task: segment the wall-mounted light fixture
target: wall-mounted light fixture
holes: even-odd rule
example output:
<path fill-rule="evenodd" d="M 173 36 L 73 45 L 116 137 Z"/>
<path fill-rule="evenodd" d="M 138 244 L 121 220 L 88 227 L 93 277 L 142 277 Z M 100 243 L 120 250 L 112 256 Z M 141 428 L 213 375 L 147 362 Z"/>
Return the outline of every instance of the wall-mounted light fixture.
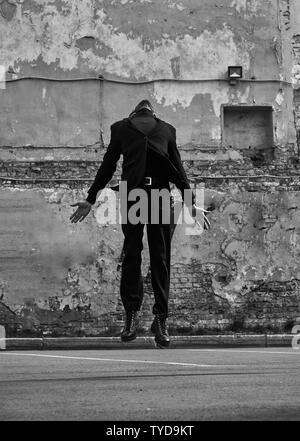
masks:
<path fill-rule="evenodd" d="M 229 84 L 232 85 L 236 85 L 239 79 L 241 79 L 243 75 L 242 66 L 228 66 L 228 74 Z"/>

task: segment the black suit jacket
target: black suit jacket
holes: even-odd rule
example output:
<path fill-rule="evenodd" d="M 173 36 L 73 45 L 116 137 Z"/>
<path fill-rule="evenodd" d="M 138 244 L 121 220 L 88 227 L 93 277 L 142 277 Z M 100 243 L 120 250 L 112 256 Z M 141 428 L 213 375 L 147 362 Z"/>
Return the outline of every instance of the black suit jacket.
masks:
<path fill-rule="evenodd" d="M 164 166 L 166 173 L 166 180 L 174 183 L 183 194 L 184 189 L 191 189 L 185 172 L 181 162 L 181 158 L 176 143 L 176 129 L 170 124 L 155 117 L 157 123 L 153 129 L 146 135 L 139 130 L 134 126 L 129 117 L 115 123 L 111 127 L 111 139 L 101 165 L 98 171 L 94 181 L 88 192 L 87 201 L 94 205 L 98 191 L 105 187 L 112 177 L 116 169 L 117 163 L 122 153 L 123 156 L 123 163 L 121 179 L 127 182 L 127 186 L 128 190 L 141 186 L 145 173 L 147 153 L 147 148 L 151 149 L 153 153 L 157 155 L 158 161 L 163 161 Z M 192 201 L 195 202 L 195 197 L 192 193 Z"/>

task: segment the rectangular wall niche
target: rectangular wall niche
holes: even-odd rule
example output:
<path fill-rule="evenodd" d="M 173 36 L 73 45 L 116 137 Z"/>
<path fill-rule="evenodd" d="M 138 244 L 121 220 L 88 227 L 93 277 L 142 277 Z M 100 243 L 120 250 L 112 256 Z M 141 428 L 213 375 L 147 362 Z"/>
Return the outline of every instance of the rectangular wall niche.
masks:
<path fill-rule="evenodd" d="M 259 163 L 269 161 L 273 156 L 273 149 L 274 145 L 273 136 L 273 129 L 272 106 L 223 106 L 223 146 L 231 147 L 235 149 L 242 150 L 255 162 Z"/>

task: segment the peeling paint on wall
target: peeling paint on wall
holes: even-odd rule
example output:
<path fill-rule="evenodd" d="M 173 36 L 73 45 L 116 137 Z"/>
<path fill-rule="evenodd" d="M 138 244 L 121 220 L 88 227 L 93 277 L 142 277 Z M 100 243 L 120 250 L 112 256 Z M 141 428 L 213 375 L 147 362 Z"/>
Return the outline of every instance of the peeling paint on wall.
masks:
<path fill-rule="evenodd" d="M 259 1 L 257 0 L 233 0 L 230 6 L 236 9 L 238 13 L 241 13 L 243 11 L 248 11 L 253 14 L 254 14 L 257 12 L 259 5 Z"/>
<path fill-rule="evenodd" d="M 109 136 L 109 127 L 114 120 L 123 118 L 131 110 L 126 107 L 132 96 L 152 98 L 161 117 L 180 127 L 178 133 L 180 144 L 195 143 L 201 144 L 220 145 L 221 138 L 212 135 L 220 132 L 220 104 L 248 104 L 277 105 L 274 84 L 240 84 L 237 88 L 231 87 L 225 82 L 200 80 L 226 79 L 228 64 L 243 65 L 245 78 L 254 73 L 257 78 L 267 75 L 271 78 L 278 78 L 284 69 L 279 54 L 281 38 L 277 23 L 277 2 L 270 1 L 259 4 L 253 0 L 244 1 L 216 0 L 212 7 L 210 1 L 204 0 L 200 6 L 197 0 L 177 2 L 155 0 L 143 3 L 133 0 L 125 2 L 104 0 L 96 5 L 92 0 L 44 0 L 16 3 L 18 9 L 11 21 L 3 21 L 0 31 L 0 38 L 3 43 L 0 52 L 4 64 L 11 67 L 9 76 L 29 75 L 61 78 L 95 76 L 101 74 L 107 77 L 132 81 L 159 79 L 192 80 L 192 83 L 169 82 L 131 88 L 125 85 L 118 87 L 104 82 L 100 98 L 100 84 L 72 83 L 76 92 L 61 93 L 60 88 L 71 90 L 71 85 L 43 84 L 41 100 L 33 99 L 31 89 L 37 90 L 41 85 L 9 84 L 5 93 L 1 97 L 2 107 L 0 111 L 6 126 L 1 133 L 0 145 L 9 146 L 72 146 L 95 145 L 99 143 L 99 123 L 103 127 L 105 139 Z M 284 93 L 283 112 L 275 114 L 284 130 L 277 130 L 277 140 L 281 145 L 295 140 L 291 124 L 293 116 L 289 93 Z M 200 115 L 199 125 L 187 126 L 186 122 Z M 253 29 L 253 18 L 256 14 L 261 17 L 259 23 Z M 82 111 L 74 98 L 81 93 Z M 207 105 L 209 110 L 203 118 L 203 110 Z M 14 106 L 15 94 L 19 103 L 18 107 Z M 93 89 L 92 98 L 85 89 Z M 293 77 L 296 82 L 297 73 L 295 66 Z M 232 15 L 233 8 L 237 11 L 238 15 Z M 32 106 L 41 108 L 36 113 Z M 264 69 L 267 61 L 269 70 Z M 74 121 L 69 120 L 74 113 Z"/>
<path fill-rule="evenodd" d="M 9 276 L 9 259 L 2 270 L 0 281 L 0 303 L 6 306 L 2 312 L 0 306 L 0 321 L 7 323 L 8 315 L 11 323 L 19 321 L 23 331 L 50 333 L 54 331 L 64 335 L 74 335 L 83 323 L 89 335 L 105 332 L 109 323 L 113 323 L 115 315 L 121 313 L 119 293 L 119 274 L 117 270 L 122 242 L 122 237 L 119 226 L 98 225 L 92 215 L 84 225 L 67 225 L 66 221 L 70 214 L 69 204 L 71 199 L 80 197 L 78 190 L 54 189 L 35 190 L 6 189 L 6 199 L 2 191 L 2 204 L 5 199 L 8 207 L 13 204 L 22 210 L 22 223 L 17 215 L 1 227 L 20 232 L 14 244 L 22 251 L 22 262 L 13 280 Z M 193 304 L 193 313 L 189 312 L 191 322 L 197 323 L 200 318 L 208 326 L 213 314 L 216 325 L 226 318 L 229 324 L 235 313 L 241 312 L 258 286 L 269 284 L 276 294 L 276 285 L 281 296 L 285 285 L 300 278 L 298 263 L 299 209 L 300 199 L 298 194 L 293 192 L 284 195 L 244 192 L 238 192 L 233 185 L 224 191 L 205 190 L 206 204 L 213 201 L 217 209 L 211 214 L 212 229 L 199 236 L 185 236 L 185 225 L 177 225 L 173 239 L 171 289 L 172 320 L 179 326 L 185 320 L 181 313 L 176 315 L 176 305 L 180 304 L 183 311 L 187 311 Z M 30 228 L 33 216 L 29 207 L 35 199 L 40 215 L 34 215 L 35 228 Z M 297 300 L 297 286 L 289 287 L 290 293 L 287 301 L 294 305 Z M 45 227 L 46 217 L 53 228 L 47 235 L 48 241 L 45 248 L 45 237 L 41 232 Z M 143 312 L 148 321 L 151 299 L 147 293 Z M 143 272 L 146 277 L 149 264 L 148 251 L 146 247 Z M 89 248 L 96 254 L 93 258 L 84 255 Z M 275 325 L 279 323 L 276 318 L 277 306 L 273 304 Z M 256 322 L 262 312 L 252 311 Z M 2 243 L 1 249 L 7 253 L 7 243 Z M 201 305 L 205 295 L 210 297 L 205 300 L 209 305 Z M 57 262 L 61 276 L 57 278 Z M 246 309 L 245 314 L 251 323 L 251 318 Z M 73 246 L 69 239 L 70 232 L 73 237 Z M 67 262 L 62 263 L 63 255 Z M 36 272 L 31 271 L 36 265 Z"/>
<path fill-rule="evenodd" d="M 93 0 L 77 1 L 66 0 L 61 4 L 54 1 L 39 2 L 35 1 L 30 8 L 21 3 L 17 4 L 18 12 L 11 21 L 6 23 L 1 33 L 1 39 L 4 43 L 1 52 L 1 57 L 6 66 L 14 66 L 16 71 L 21 71 L 23 63 L 33 63 L 41 60 L 48 65 L 56 65 L 64 71 L 76 70 L 83 62 L 92 70 L 125 78 L 148 79 L 160 77 L 173 78 L 171 60 L 180 56 L 181 67 L 180 72 L 183 78 L 199 78 L 207 76 L 223 76 L 228 64 L 241 63 L 245 70 L 249 69 L 250 53 L 253 48 L 252 42 L 235 34 L 235 29 L 224 22 L 212 26 L 208 29 L 199 28 L 195 36 L 193 30 L 189 34 L 187 26 L 185 34 L 176 34 L 171 26 L 172 35 L 161 31 L 160 24 L 156 25 L 157 29 L 153 29 L 153 38 L 147 38 L 142 34 L 134 36 L 129 26 L 125 31 L 120 31 L 120 27 L 112 21 L 106 7 L 95 9 Z M 162 4 L 157 2 L 152 3 L 157 9 L 165 7 L 169 9 L 172 4 L 166 1 Z M 127 2 L 119 5 L 119 7 L 128 7 Z M 17 37 L 15 32 L 16 26 L 19 31 Z M 136 26 L 142 18 L 138 16 Z"/>
<path fill-rule="evenodd" d="M 9 21 L 12 20 L 16 12 L 16 2 L 12 0 L 1 0 L 0 3 L 0 13 L 3 18 Z"/>
<path fill-rule="evenodd" d="M 208 94 L 211 96 L 211 100 L 215 115 L 219 118 L 220 114 L 221 104 L 228 103 L 228 89 L 223 87 L 222 85 L 217 85 L 213 83 L 207 84 L 199 83 L 187 85 L 178 83 L 179 84 L 161 83 L 155 83 L 154 88 L 154 97 L 156 101 L 164 106 L 171 106 L 175 112 L 179 106 L 185 109 L 189 107 L 195 97 Z"/>
<path fill-rule="evenodd" d="M 233 0 L 230 6 L 236 8 L 239 13 L 241 10 L 242 9 L 246 9 L 247 4 L 247 0 Z"/>
<path fill-rule="evenodd" d="M 275 100 L 278 105 L 281 106 L 284 101 L 284 93 L 283 89 L 280 89 L 276 96 Z"/>

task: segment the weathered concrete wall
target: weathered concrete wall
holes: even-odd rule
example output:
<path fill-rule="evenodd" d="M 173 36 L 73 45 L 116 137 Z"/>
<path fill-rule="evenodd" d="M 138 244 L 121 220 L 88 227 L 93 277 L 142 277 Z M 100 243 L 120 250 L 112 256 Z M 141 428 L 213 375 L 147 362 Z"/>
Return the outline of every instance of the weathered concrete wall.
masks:
<path fill-rule="evenodd" d="M 24 82 L 8 83 L 6 89 L 1 91 L 1 145 L 6 146 L 11 146 L 23 148 L 24 146 L 45 147 L 67 146 L 72 147 L 95 145 L 100 140 L 99 118 L 99 94 L 93 83 L 83 82 L 78 89 L 74 83 L 68 83 L 41 81 L 33 81 L 25 80 Z M 44 149 L 44 159 L 49 158 L 48 152 Z M 33 153 L 33 157 L 38 156 Z"/>
<path fill-rule="evenodd" d="M 238 87 L 227 87 L 227 65 L 242 64 L 245 78 L 249 80 L 291 80 L 293 63 L 290 53 L 290 37 L 286 22 L 291 26 L 287 10 L 289 2 L 281 1 L 281 13 L 276 0 L 261 2 L 254 0 L 219 0 L 212 3 L 208 0 L 200 2 L 196 0 L 179 2 L 154 0 L 145 2 L 135 1 L 83 1 L 59 0 L 17 2 L 2 0 L 0 11 L 0 60 L 8 68 L 7 80 L 28 76 L 42 76 L 59 79 L 96 77 L 100 74 L 109 80 L 136 82 L 166 79 L 170 81 L 131 86 L 104 82 L 101 91 L 99 81 L 64 84 L 33 80 L 10 84 L 5 92 L 0 90 L 2 106 L 0 116 L 4 123 L 1 128 L 0 145 L 12 147 L 25 145 L 58 147 L 93 145 L 99 142 L 99 118 L 104 131 L 104 138 L 108 138 L 110 124 L 117 119 L 123 118 L 139 99 L 146 96 L 153 101 L 159 115 L 177 126 L 179 144 L 188 144 L 221 147 L 221 105 L 238 103 L 274 106 L 275 144 L 280 146 L 295 142 L 295 134 L 292 101 L 292 89 L 287 83 L 244 82 Z M 191 82 L 175 82 L 171 80 L 191 80 Z"/>
<path fill-rule="evenodd" d="M 63 77 L 85 72 L 98 73 L 116 78 L 139 80 L 158 78 L 173 78 L 196 79 L 223 76 L 229 62 L 242 64 L 248 72 L 261 76 L 266 76 L 277 71 L 278 63 L 273 39 L 279 36 L 277 6 L 277 1 L 269 0 L 262 3 L 255 0 L 216 0 L 213 5 L 209 0 L 185 0 L 178 2 L 167 0 L 160 1 L 88 0 L 32 0 L 14 1 L 2 0 L 0 9 L 2 25 L 2 59 L 7 66 L 11 66 L 17 74 L 34 74 L 43 72 Z M 11 8 L 11 14 L 5 13 L 4 9 Z M 256 61 L 266 59 L 266 64 Z"/>
<path fill-rule="evenodd" d="M 299 234 L 299 202 L 300 178 L 298 149 L 300 136 L 299 53 L 300 5 L 297 0 L 218 0 L 214 1 L 128 0 L 23 0 L 0 0 L 0 63 L 6 66 L 8 82 L 5 89 L 0 89 L 0 205 L 1 213 L 0 236 L 0 323 L 5 324 L 9 334 L 93 335 L 118 333 L 121 325 L 122 309 L 118 291 L 120 273 L 117 269 L 122 245 L 122 236 L 119 226 L 99 226 L 95 212 L 81 225 L 70 225 L 71 203 L 83 197 L 95 174 L 109 138 L 109 125 L 128 114 L 138 100 L 146 97 L 152 101 L 159 116 L 176 126 L 179 146 L 187 173 L 193 183 L 205 182 L 205 206 L 213 202 L 217 208 L 211 216 L 212 228 L 200 236 L 186 236 L 183 227 L 178 226 L 173 240 L 170 325 L 174 331 L 202 332 L 218 330 L 288 330 L 300 311 Z M 246 149 L 243 144 L 234 149 L 224 145 L 223 126 L 223 109 L 225 105 L 272 106 L 274 153 Z M 143 267 L 146 289 L 143 317 L 144 330 L 150 324 L 153 298 L 149 282 L 147 246 Z M 227 65 L 243 65 L 245 81 L 231 87 L 226 80 Z M 45 79 L 20 79 L 29 76 L 41 77 Z M 96 79 L 100 73 L 107 81 Z M 251 130 L 251 123 L 245 125 L 245 130 Z"/>

